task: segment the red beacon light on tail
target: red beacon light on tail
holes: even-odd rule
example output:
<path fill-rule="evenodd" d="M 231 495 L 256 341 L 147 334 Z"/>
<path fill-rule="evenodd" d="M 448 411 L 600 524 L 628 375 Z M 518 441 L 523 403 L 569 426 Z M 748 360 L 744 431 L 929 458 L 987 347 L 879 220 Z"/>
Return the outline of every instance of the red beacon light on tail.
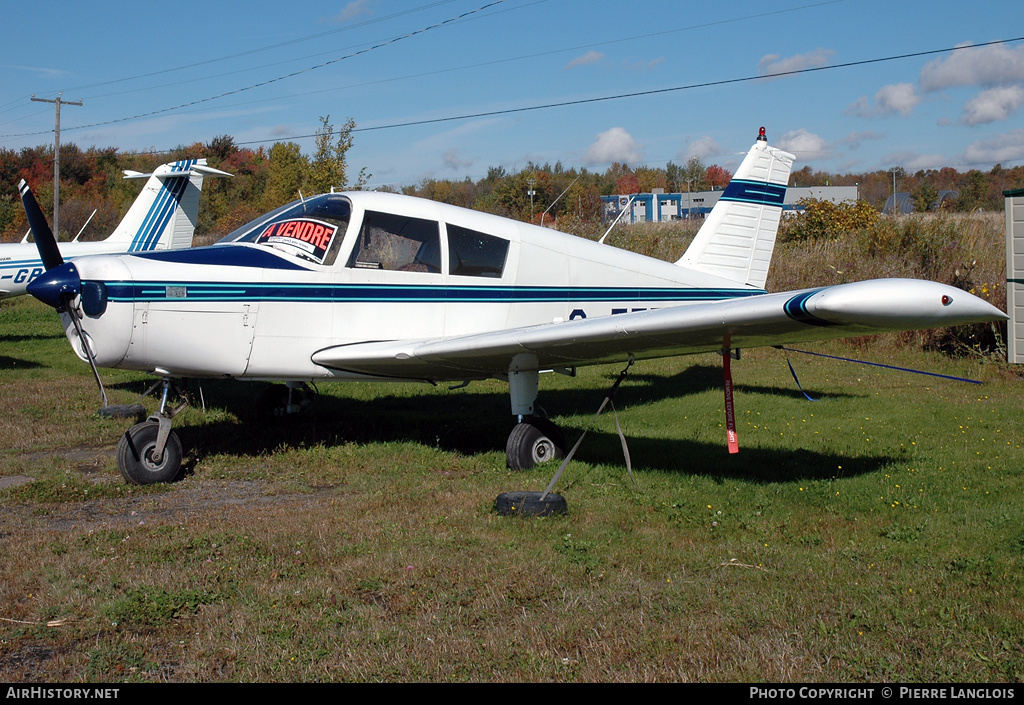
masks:
<path fill-rule="evenodd" d="M 765 127 L 761 126 L 759 130 L 759 135 L 758 133 L 757 141 L 762 141 L 767 142 L 766 133 Z"/>

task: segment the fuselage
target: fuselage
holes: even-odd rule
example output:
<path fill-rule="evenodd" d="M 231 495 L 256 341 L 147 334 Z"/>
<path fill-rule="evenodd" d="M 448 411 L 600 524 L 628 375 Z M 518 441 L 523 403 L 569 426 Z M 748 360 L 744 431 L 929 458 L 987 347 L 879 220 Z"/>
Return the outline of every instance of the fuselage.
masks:
<path fill-rule="evenodd" d="M 359 192 L 325 195 L 299 202 L 245 226 L 215 246 L 157 253 L 78 259 L 73 263 L 84 286 L 101 292 L 102 304 L 85 307 L 83 325 L 99 366 L 155 371 L 176 376 L 220 376 L 263 379 L 367 378 L 314 364 L 311 357 L 323 348 L 379 341 L 434 339 L 762 294 L 763 290 L 547 229 L 444 204 L 392 194 Z M 85 355 L 65 313 L 65 326 L 79 356 Z"/>

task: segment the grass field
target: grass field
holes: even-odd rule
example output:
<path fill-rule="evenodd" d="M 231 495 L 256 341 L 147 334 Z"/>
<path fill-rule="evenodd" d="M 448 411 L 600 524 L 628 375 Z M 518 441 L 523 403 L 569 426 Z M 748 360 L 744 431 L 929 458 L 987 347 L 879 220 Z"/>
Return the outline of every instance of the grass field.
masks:
<path fill-rule="evenodd" d="M 545 488 L 554 466 L 514 475 L 504 467 L 504 443 L 511 426 L 506 385 L 488 381 L 457 390 L 419 385 L 326 384 L 309 416 L 273 427 L 251 418 L 256 383 L 207 382 L 189 387 L 195 405 L 174 422 L 187 454 L 188 475 L 170 486 L 127 487 L 117 472 L 112 451 L 128 422 L 97 417 L 98 395 L 87 366 L 72 355 L 52 312 L 28 299 L 0 304 L 0 681 L 401 681 L 1008 682 L 1024 680 L 1024 429 L 1021 422 L 1024 376 L 996 358 L 922 352 L 897 337 L 809 346 L 809 350 L 978 379 L 977 385 L 789 353 L 810 401 L 796 388 L 781 350 L 747 350 L 733 368 L 741 452 L 726 453 L 720 360 L 706 356 L 638 363 L 615 399 L 635 472 L 627 476 L 612 414 L 601 415 L 555 489 L 568 499 L 569 515 L 542 519 L 503 518 L 492 509 L 498 493 Z M 540 401 L 572 443 L 587 426 L 619 368 L 581 368 L 579 377 L 543 376 Z M 143 375 L 104 370 L 113 402 L 131 403 L 149 383 Z"/>

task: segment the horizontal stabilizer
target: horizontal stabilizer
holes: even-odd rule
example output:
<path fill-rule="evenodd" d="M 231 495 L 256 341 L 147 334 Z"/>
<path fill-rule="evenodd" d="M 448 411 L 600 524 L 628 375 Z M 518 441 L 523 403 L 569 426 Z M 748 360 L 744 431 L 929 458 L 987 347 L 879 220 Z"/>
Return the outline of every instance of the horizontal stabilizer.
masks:
<path fill-rule="evenodd" d="M 162 167 L 153 172 L 147 173 L 138 172 L 133 170 L 123 170 L 124 179 L 139 179 L 153 177 L 160 179 L 164 179 L 185 178 L 198 175 L 208 177 L 229 177 L 233 176 L 232 174 L 206 165 L 204 158 L 196 162 L 190 169 L 170 170 L 172 169 L 163 170 Z"/>

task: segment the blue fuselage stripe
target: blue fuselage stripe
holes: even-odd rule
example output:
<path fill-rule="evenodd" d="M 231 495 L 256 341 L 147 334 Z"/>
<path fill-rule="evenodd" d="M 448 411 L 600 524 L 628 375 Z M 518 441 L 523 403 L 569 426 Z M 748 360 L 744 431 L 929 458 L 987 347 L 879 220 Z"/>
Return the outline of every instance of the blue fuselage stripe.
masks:
<path fill-rule="evenodd" d="M 152 281 L 148 282 L 105 282 L 109 302 L 155 302 L 164 301 L 187 302 L 244 302 L 275 301 L 305 303 L 322 302 L 345 303 L 366 302 L 393 303 L 412 302 L 431 303 L 598 302 L 602 301 L 615 302 L 683 302 L 712 301 L 766 294 L 762 289 L 734 289 L 599 287 L 410 286 L 351 284 L 224 283 L 185 281 Z"/>

